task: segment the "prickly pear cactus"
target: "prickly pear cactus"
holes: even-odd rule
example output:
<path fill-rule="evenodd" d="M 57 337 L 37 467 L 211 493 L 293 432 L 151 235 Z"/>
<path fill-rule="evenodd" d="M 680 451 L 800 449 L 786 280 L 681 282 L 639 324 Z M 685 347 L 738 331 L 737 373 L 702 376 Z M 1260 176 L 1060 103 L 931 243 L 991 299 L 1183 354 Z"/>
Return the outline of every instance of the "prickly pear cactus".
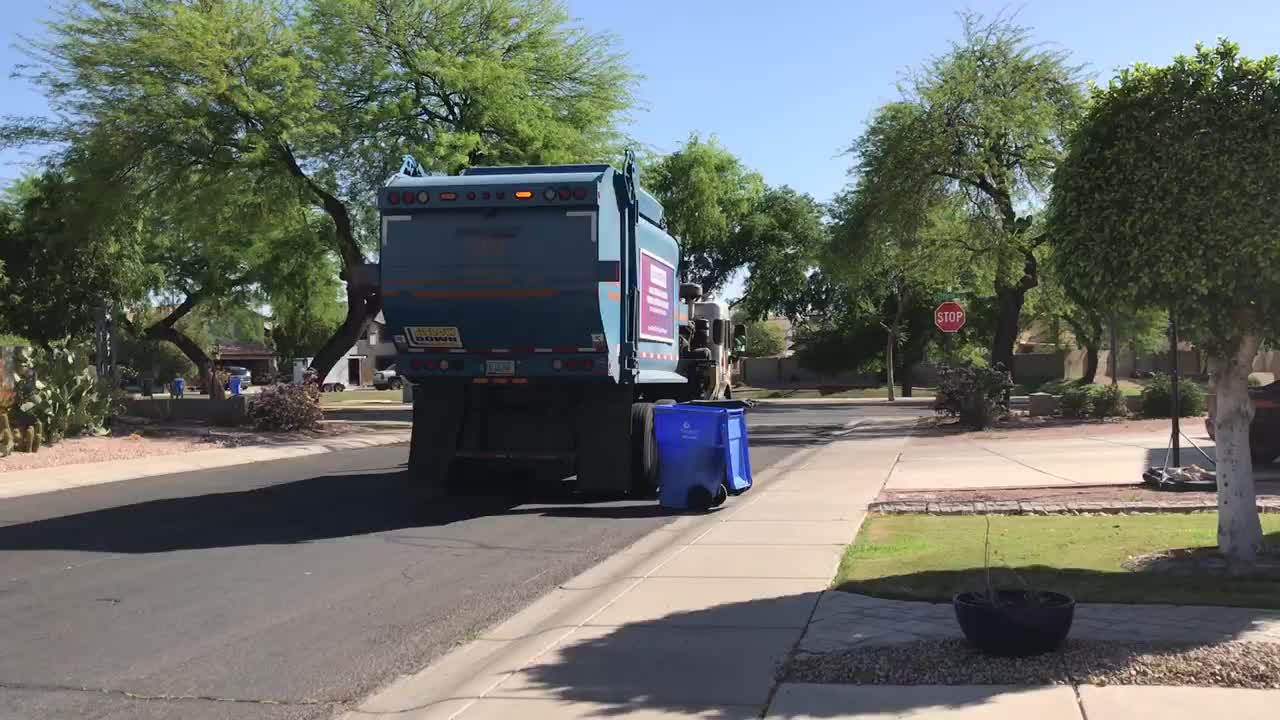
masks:
<path fill-rule="evenodd" d="M 0 457 L 7 456 L 13 452 L 15 443 L 11 429 L 7 425 L 0 430 Z"/>
<path fill-rule="evenodd" d="M 45 438 L 45 434 L 43 426 L 41 422 L 37 421 L 32 428 L 33 432 L 32 443 L 32 452 L 38 452 L 39 448 L 44 442 Z"/>

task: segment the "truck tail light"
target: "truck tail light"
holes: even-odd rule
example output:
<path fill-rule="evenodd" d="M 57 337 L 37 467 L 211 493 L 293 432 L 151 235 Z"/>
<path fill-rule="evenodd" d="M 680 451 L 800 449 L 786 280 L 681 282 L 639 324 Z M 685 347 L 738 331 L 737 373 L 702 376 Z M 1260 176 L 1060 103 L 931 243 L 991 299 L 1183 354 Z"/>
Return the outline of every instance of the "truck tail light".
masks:
<path fill-rule="evenodd" d="M 401 194 L 397 191 L 393 191 L 388 194 L 387 198 L 389 205 L 399 205 Z"/>
<path fill-rule="evenodd" d="M 451 366 L 450 361 L 446 359 L 447 360 L 439 360 L 439 370 L 449 370 Z"/>
<path fill-rule="evenodd" d="M 573 191 L 573 195 L 574 199 L 579 200 L 585 200 L 588 194 L 586 188 L 578 188 Z"/>
<path fill-rule="evenodd" d="M 555 200 L 557 195 L 556 190 L 552 188 L 549 188 L 544 191 L 543 195 L 545 200 L 550 201 Z"/>
<path fill-rule="evenodd" d="M 514 192 L 514 197 L 518 199 L 531 199 L 533 196 L 533 192 L 526 190 L 522 190 Z"/>
<path fill-rule="evenodd" d="M 568 188 L 561 188 L 558 193 L 559 199 L 565 201 L 569 200 L 571 197 L 571 190 Z"/>
<path fill-rule="evenodd" d="M 415 191 L 404 191 L 402 194 L 402 204 L 414 204 L 416 200 L 417 195 Z"/>
<path fill-rule="evenodd" d="M 443 192 L 438 195 L 440 200 L 445 201 L 452 201 L 457 199 L 457 194 L 453 192 Z"/>

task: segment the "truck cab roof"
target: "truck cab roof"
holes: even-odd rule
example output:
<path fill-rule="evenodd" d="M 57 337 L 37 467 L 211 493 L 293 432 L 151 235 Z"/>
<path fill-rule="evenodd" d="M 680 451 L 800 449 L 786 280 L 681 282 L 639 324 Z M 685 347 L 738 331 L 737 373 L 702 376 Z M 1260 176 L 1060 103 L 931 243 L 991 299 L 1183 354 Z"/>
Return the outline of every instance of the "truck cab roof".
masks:
<path fill-rule="evenodd" d="M 379 204 L 383 211 L 401 212 L 404 208 L 399 202 L 389 202 L 388 190 L 393 190 L 402 193 L 406 190 L 422 189 L 428 192 L 428 202 L 412 209 L 427 210 L 444 206 L 438 202 L 433 205 L 431 201 L 439 197 L 438 193 L 453 193 L 457 196 L 449 201 L 448 207 L 478 207 L 513 204 L 517 201 L 511 194 L 518 190 L 526 190 L 533 193 L 527 202 L 537 205 L 542 204 L 542 194 L 549 188 L 557 190 L 566 185 L 596 185 L 623 175 L 620 171 L 607 164 L 580 164 L 518 167 L 490 167 L 470 168 L 460 175 L 439 175 L 415 176 L 397 174 L 388 181 L 379 197 Z M 658 226 L 665 227 L 664 212 L 660 202 L 643 188 L 637 188 L 637 203 L 640 214 Z M 473 190 L 482 193 L 487 190 L 493 193 L 487 198 L 481 195 L 471 199 L 466 193 Z M 507 194 L 499 201 L 496 194 L 500 190 Z"/>

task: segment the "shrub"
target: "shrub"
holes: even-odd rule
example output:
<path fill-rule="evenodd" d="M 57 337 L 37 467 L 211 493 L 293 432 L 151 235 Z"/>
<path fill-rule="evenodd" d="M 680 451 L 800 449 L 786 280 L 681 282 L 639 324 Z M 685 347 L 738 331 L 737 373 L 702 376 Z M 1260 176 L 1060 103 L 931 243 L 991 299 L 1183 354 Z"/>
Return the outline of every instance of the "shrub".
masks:
<path fill-rule="evenodd" d="M 1147 417 L 1155 418 L 1170 417 L 1172 413 L 1172 388 L 1171 377 L 1161 374 L 1155 376 L 1143 389 L 1141 395 L 1142 414 Z M 1181 416 L 1188 417 L 1203 415 L 1206 411 L 1205 392 L 1199 384 L 1183 377 L 1179 383 Z"/>
<path fill-rule="evenodd" d="M 7 415 L 0 407 L 0 457 L 7 456 L 13 452 L 15 445 L 13 433 Z"/>
<path fill-rule="evenodd" d="M 40 425 L 43 441 L 52 444 L 67 436 L 102 432 L 107 421 L 121 409 L 122 394 L 108 382 L 100 382 L 90 364 L 90 357 L 86 348 L 69 340 L 52 342 L 48 348 L 37 350 L 29 362 L 35 373 L 31 376 L 20 370 L 14 378 L 18 391 L 18 409 L 25 425 Z"/>
<path fill-rule="evenodd" d="M 290 431 L 316 429 L 323 418 L 323 412 L 320 406 L 320 393 L 318 387 L 312 384 L 281 384 L 266 388 L 250 403 L 249 415 L 259 430 L 286 432 Z"/>
<path fill-rule="evenodd" d="M 1013 386 L 1008 373 L 1004 371 L 970 364 L 954 366 L 939 366 L 936 408 L 939 413 L 959 418 L 962 423 L 974 429 L 985 429 L 991 426 L 995 418 L 1007 414 L 1008 409 L 1005 403 L 1005 395 Z"/>
<path fill-rule="evenodd" d="M 1093 413 L 1093 401 L 1092 386 L 1074 384 L 1064 388 L 1061 392 L 1060 401 L 1060 410 L 1063 417 L 1072 418 L 1085 418 Z"/>
<path fill-rule="evenodd" d="M 1091 404 L 1090 415 L 1095 418 L 1124 417 L 1128 416 L 1128 406 L 1123 390 L 1117 385 L 1093 385 L 1090 390 L 1090 398 Z"/>

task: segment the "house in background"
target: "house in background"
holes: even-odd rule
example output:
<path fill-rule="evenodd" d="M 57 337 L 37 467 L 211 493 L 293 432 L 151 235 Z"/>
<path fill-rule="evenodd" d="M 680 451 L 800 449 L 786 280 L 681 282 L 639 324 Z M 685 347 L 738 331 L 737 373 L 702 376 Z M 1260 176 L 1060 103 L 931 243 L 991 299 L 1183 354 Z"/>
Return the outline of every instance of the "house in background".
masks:
<path fill-rule="evenodd" d="M 384 370 L 395 363 L 397 352 L 391 338 L 387 335 L 384 315 L 380 311 L 375 318 L 369 322 L 365 332 L 352 350 L 352 354 L 364 356 L 367 360 L 365 364 L 367 373 L 362 369 L 362 384 L 371 384 L 373 372 L 380 370 Z"/>
<path fill-rule="evenodd" d="M 277 375 L 277 364 L 274 350 L 262 342 L 244 341 L 240 342 L 217 342 L 214 349 L 215 355 L 215 366 L 220 369 L 230 366 L 244 367 L 250 371 L 254 384 L 268 384 L 274 381 Z"/>

